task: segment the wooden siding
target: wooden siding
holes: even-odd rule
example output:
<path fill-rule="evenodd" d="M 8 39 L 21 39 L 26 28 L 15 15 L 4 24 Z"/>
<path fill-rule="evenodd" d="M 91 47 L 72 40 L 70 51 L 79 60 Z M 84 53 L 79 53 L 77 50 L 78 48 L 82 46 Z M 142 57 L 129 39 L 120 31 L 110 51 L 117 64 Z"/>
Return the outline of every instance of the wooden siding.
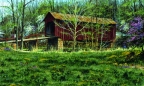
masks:
<path fill-rule="evenodd" d="M 70 35 L 69 36 L 70 32 L 68 32 L 67 30 L 64 29 L 57 26 L 55 26 L 55 36 L 61 38 L 62 40 L 74 40 L 72 38 Z M 102 39 L 103 41 L 111 41 L 114 40 L 116 36 L 116 28 L 115 25 L 112 25 L 111 28 L 109 29 L 109 31 L 105 32 L 104 36 L 103 36 L 103 39 Z M 81 35 L 78 36 L 77 38 L 77 40 L 80 40 L 81 41 L 81 40 L 85 40 L 85 35 L 82 35 L 81 33 L 78 33 L 81 34 Z M 85 29 L 87 33 L 88 31 L 93 32 L 87 29 Z M 66 32 L 69 33 L 69 34 L 63 34 L 63 32 Z M 91 37 L 90 36 L 87 36 L 87 38 L 89 37 L 89 39 L 91 39 Z M 94 33 L 94 36 L 96 36 L 96 32 Z M 99 37 L 98 39 L 100 40 L 100 35 L 98 36 Z M 96 37 L 95 37 L 96 38 Z"/>

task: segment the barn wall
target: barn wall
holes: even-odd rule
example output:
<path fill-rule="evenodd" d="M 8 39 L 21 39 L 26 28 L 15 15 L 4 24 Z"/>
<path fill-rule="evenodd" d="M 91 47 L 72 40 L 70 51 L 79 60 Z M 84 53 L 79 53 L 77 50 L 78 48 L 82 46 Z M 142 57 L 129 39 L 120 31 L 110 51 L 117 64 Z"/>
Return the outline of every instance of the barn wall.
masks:
<path fill-rule="evenodd" d="M 103 39 L 102 39 L 103 41 L 111 41 L 115 39 L 116 36 L 116 25 L 111 25 L 110 29 L 109 29 L 109 31 L 105 32 L 105 34 L 104 34 Z M 69 34 L 66 35 L 66 34 L 63 34 L 63 32 L 71 33 L 69 32 L 68 31 L 57 26 L 55 26 L 55 35 L 56 37 L 60 37 L 62 40 L 73 40 L 72 37 Z M 77 37 L 77 40 L 85 40 L 85 35 L 82 34 L 82 35 L 80 35 Z M 83 29 L 85 30 L 85 32 L 92 31 L 93 33 L 94 31 L 92 29 L 88 29 L 88 28 Z M 98 36 L 99 38 L 98 39 L 100 40 L 100 37 L 102 37 L 100 35 Z M 80 29 L 82 27 L 78 26 L 78 29 Z M 94 36 L 96 36 L 96 32 L 94 33 Z M 78 33 L 78 34 L 81 34 L 81 33 Z M 91 38 L 90 35 L 89 38 Z M 88 37 L 88 36 L 87 36 Z M 90 40 L 91 40 L 91 39 Z"/>
<path fill-rule="evenodd" d="M 48 35 L 46 31 L 48 30 L 46 30 L 47 28 L 49 23 L 54 21 L 54 17 L 49 13 L 48 13 L 44 20 L 45 24 L 45 29 L 44 27 L 45 31 L 45 36 L 47 36 Z"/>
<path fill-rule="evenodd" d="M 72 37 L 69 35 L 62 33 L 64 32 L 71 33 L 69 32 L 68 31 L 63 29 L 58 26 L 55 26 L 55 36 L 59 37 L 63 40 L 72 40 Z"/>
<path fill-rule="evenodd" d="M 50 13 L 48 14 L 47 15 L 44 20 L 45 21 L 45 25 L 49 22 L 53 21 L 54 19 L 54 18 Z"/>

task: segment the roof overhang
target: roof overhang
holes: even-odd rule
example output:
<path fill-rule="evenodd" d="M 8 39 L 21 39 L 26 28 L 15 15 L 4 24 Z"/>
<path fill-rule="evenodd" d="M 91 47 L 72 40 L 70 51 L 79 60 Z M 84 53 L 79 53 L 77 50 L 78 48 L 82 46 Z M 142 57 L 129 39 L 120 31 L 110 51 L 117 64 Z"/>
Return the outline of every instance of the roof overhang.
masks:
<path fill-rule="evenodd" d="M 73 21 L 73 19 L 77 18 L 78 20 L 76 21 L 83 22 L 93 23 L 104 24 L 115 24 L 117 23 L 113 20 L 108 18 L 101 18 L 88 16 L 84 16 L 69 14 L 65 14 L 53 12 L 48 12 L 47 16 L 49 14 L 51 14 L 55 19 L 62 20 Z M 48 17 L 46 16 L 44 20 Z"/>

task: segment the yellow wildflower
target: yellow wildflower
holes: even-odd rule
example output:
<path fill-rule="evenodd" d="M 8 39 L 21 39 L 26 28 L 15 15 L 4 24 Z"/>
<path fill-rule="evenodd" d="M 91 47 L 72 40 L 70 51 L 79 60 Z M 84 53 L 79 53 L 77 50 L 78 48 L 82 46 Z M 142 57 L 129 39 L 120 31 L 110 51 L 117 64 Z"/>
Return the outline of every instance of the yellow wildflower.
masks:
<path fill-rule="evenodd" d="M 13 83 L 8 86 L 15 86 L 17 85 Z"/>
<path fill-rule="evenodd" d="M 43 58 L 42 58 L 38 61 L 42 62 L 47 60 L 49 59 Z"/>
<path fill-rule="evenodd" d="M 122 64 L 119 64 L 119 66 L 122 66 Z"/>
<path fill-rule="evenodd" d="M 138 55 L 142 52 L 136 52 L 135 55 Z"/>
<path fill-rule="evenodd" d="M 106 68 L 106 70 L 111 70 L 108 68 Z"/>
<path fill-rule="evenodd" d="M 130 54 L 130 52 L 128 51 L 124 52 L 123 51 L 122 55 L 126 56 Z"/>
<path fill-rule="evenodd" d="M 113 63 L 113 65 L 117 66 L 119 64 L 117 63 Z"/>
<path fill-rule="evenodd" d="M 110 58 L 116 58 L 118 56 L 114 55 L 109 56 L 111 57 L 107 57 Z"/>
<path fill-rule="evenodd" d="M 83 81 L 80 82 L 79 81 L 77 85 L 80 86 L 85 84 L 85 82 Z"/>
<path fill-rule="evenodd" d="M 24 58 L 24 60 L 28 61 L 32 60 L 29 58 Z"/>

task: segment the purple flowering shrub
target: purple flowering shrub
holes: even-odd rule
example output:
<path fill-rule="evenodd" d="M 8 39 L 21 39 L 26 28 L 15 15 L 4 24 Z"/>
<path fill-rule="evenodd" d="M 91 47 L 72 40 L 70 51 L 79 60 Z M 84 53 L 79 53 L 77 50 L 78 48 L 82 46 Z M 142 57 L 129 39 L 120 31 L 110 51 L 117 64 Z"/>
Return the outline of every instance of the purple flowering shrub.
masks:
<path fill-rule="evenodd" d="M 130 27 L 128 31 L 127 32 L 128 37 L 126 41 L 130 44 L 133 45 L 139 45 L 143 43 L 142 40 L 143 42 L 144 36 L 144 29 L 143 25 L 144 23 L 144 19 L 143 21 L 141 17 L 135 17 L 130 23 Z"/>
<path fill-rule="evenodd" d="M 121 24 L 118 30 L 122 33 L 122 37 L 118 38 L 115 44 L 116 46 L 120 46 L 124 48 L 126 45 L 126 48 L 133 46 L 133 47 L 137 46 L 141 46 L 144 45 L 144 20 L 140 17 L 135 17 L 136 18 L 132 18 L 134 19 L 129 22 L 130 23 L 125 23 L 125 22 Z"/>

